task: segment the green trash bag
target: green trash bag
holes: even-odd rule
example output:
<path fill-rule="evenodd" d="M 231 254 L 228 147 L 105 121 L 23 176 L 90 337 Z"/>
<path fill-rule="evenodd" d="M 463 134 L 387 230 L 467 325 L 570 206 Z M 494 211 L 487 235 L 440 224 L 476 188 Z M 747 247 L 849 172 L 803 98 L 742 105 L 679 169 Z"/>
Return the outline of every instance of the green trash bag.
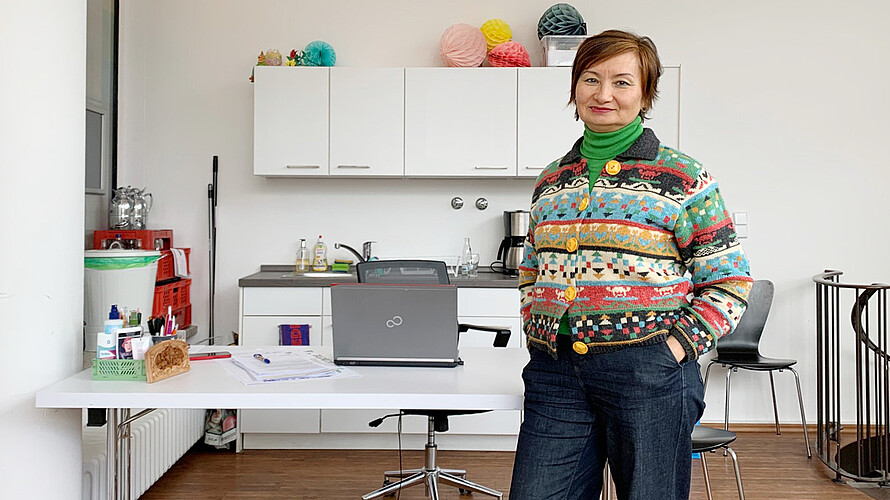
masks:
<path fill-rule="evenodd" d="M 131 257 L 84 257 L 84 267 L 97 270 L 115 270 L 141 268 L 148 266 L 160 259 L 160 256 L 135 256 Z"/>

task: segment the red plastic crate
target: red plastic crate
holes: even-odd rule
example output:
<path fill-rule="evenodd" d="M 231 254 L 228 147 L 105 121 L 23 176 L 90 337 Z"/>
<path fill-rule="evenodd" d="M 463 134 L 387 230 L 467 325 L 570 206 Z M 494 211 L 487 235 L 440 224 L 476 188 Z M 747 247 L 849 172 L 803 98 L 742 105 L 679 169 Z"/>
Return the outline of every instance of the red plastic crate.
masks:
<path fill-rule="evenodd" d="M 118 238 L 125 243 L 125 248 L 149 250 L 166 250 L 172 247 L 173 230 L 101 230 L 99 231 L 94 231 L 93 241 L 94 249 L 107 249 L 110 244 Z"/>
<path fill-rule="evenodd" d="M 182 280 L 156 286 L 155 291 L 152 312 L 152 316 L 162 316 L 166 314 L 169 307 L 176 310 L 190 305 L 190 291 L 191 279 L 184 279 Z"/>
<path fill-rule="evenodd" d="M 156 281 L 160 282 L 175 277 L 174 259 L 173 259 L 171 250 L 161 250 L 161 257 L 158 261 Z M 190 273 L 190 248 L 181 248 L 184 250 L 186 259 L 187 273 Z"/>
<path fill-rule="evenodd" d="M 181 329 L 191 324 L 191 312 L 192 306 L 189 304 L 182 308 L 173 311 L 173 315 L 175 316 L 179 329 Z"/>

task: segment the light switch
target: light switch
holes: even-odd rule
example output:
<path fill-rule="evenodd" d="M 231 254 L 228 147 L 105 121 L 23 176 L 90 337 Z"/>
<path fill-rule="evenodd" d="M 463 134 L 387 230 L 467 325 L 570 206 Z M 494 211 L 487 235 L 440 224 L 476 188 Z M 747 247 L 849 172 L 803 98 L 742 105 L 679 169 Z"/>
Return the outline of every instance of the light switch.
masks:
<path fill-rule="evenodd" d="M 739 239 L 744 239 L 748 238 L 748 226 L 746 225 L 739 225 L 735 226 L 735 227 L 738 240 Z"/>
<path fill-rule="evenodd" d="M 736 226 L 741 225 L 747 225 L 748 221 L 747 212 L 735 212 L 732 214 L 733 222 Z"/>

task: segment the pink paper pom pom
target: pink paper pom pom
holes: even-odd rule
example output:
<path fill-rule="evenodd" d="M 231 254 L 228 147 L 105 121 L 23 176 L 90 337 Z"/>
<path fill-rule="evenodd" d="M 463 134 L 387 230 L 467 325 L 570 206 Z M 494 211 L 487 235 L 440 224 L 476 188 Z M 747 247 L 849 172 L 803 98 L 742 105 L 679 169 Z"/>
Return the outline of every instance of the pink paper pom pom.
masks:
<path fill-rule="evenodd" d="M 467 24 L 460 23 L 447 27 L 440 40 L 440 53 L 442 61 L 447 65 L 453 67 L 477 67 L 481 65 L 485 58 L 487 50 L 486 40 L 484 35 L 479 29 Z"/>
<path fill-rule="evenodd" d="M 529 54 L 524 46 L 520 42 L 514 41 L 509 41 L 495 46 L 488 55 L 489 64 L 494 67 L 531 67 Z"/>

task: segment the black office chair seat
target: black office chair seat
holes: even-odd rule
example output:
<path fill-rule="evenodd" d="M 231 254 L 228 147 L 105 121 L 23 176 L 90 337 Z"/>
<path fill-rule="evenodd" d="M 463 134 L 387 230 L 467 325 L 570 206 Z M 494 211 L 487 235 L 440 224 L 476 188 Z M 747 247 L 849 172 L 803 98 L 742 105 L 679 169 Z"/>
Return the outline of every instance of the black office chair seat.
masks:
<path fill-rule="evenodd" d="M 745 353 L 722 352 L 718 351 L 718 355 L 711 361 L 714 363 L 731 366 L 754 371 L 768 371 L 786 369 L 796 364 L 798 360 L 790 359 L 783 359 L 764 357 L 759 354 Z"/>
<path fill-rule="evenodd" d="M 715 428 L 702 426 L 698 425 L 693 429 L 693 453 L 697 453 L 711 451 L 736 441 L 737 435 L 733 432 Z"/>
<path fill-rule="evenodd" d="M 712 500 L 712 497 L 705 453 L 712 452 L 719 448 L 725 448 L 732 458 L 735 471 L 740 500 L 744 500 L 744 496 L 736 454 L 728 445 L 736 440 L 736 434 L 730 431 L 696 425 L 692 433 L 692 453 L 700 453 L 702 468 L 708 500 Z M 604 471 L 604 482 L 600 500 L 611 500 L 611 487 L 609 465 L 607 461 Z"/>
<path fill-rule="evenodd" d="M 708 500 L 712 500 L 712 496 L 705 454 L 723 447 L 732 458 L 739 496 L 740 500 L 744 500 L 744 496 L 739 468 L 736 454 L 728 445 L 736 440 L 736 434 L 730 431 L 697 425 L 693 428 L 692 437 L 692 452 L 700 454 L 702 468 Z"/>
<path fill-rule="evenodd" d="M 490 412 L 492 410 L 430 410 L 404 409 L 400 411 L 402 415 L 417 415 L 430 417 L 434 419 L 435 432 L 444 432 L 448 431 L 448 416 L 474 414 Z"/>

